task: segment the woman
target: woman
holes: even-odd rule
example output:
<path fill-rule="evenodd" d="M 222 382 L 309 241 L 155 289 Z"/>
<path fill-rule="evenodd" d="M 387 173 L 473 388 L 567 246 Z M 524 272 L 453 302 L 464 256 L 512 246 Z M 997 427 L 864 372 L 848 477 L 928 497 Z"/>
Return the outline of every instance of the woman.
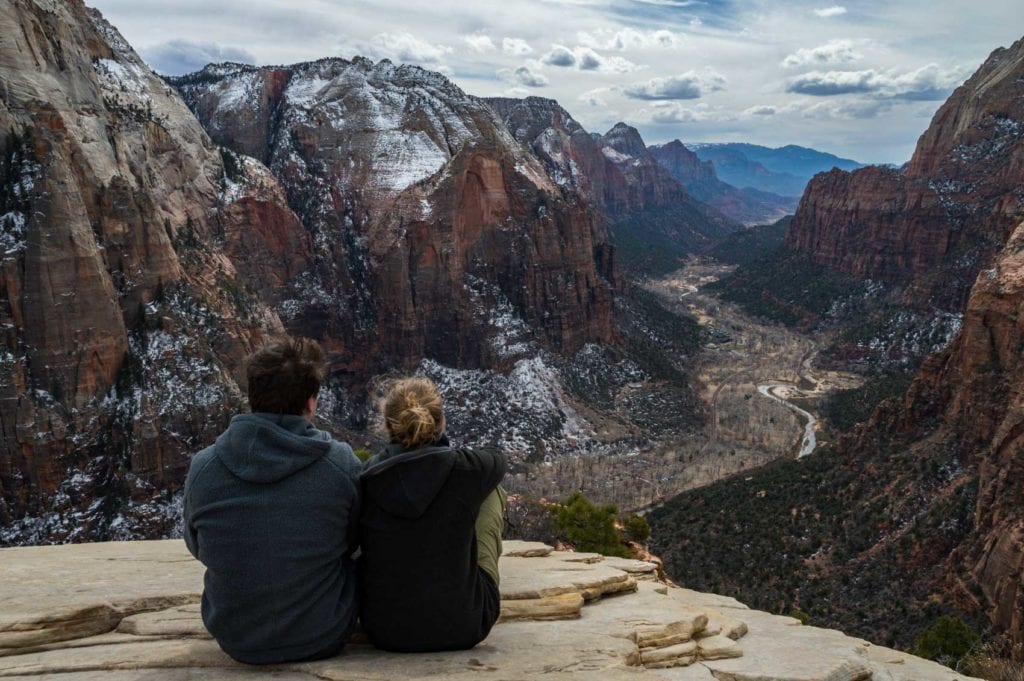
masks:
<path fill-rule="evenodd" d="M 394 382 L 383 403 L 383 417 L 391 442 L 386 451 L 368 461 L 361 478 L 363 506 L 360 525 L 362 554 L 360 571 L 362 627 L 376 647 L 391 651 L 416 652 L 469 649 L 486 638 L 500 611 L 498 560 L 501 548 L 505 495 L 498 485 L 505 473 L 505 459 L 498 451 L 452 448 L 446 437 L 442 400 L 434 383 L 427 378 L 408 378 Z"/>

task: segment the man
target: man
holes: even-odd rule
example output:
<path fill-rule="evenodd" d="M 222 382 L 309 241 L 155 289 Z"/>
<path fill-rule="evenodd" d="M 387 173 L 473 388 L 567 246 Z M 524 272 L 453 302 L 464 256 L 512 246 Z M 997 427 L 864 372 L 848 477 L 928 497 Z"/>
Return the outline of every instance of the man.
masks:
<path fill-rule="evenodd" d="M 248 395 L 252 413 L 237 415 L 216 442 L 193 457 L 185 486 L 184 509 L 185 540 L 189 549 L 206 567 L 202 608 L 203 622 L 224 651 L 239 662 L 265 664 L 330 657 L 340 652 L 353 628 L 357 610 L 353 554 L 358 517 L 360 463 L 350 447 L 311 425 L 325 368 L 322 350 L 314 340 L 285 338 L 266 345 L 247 359 Z"/>

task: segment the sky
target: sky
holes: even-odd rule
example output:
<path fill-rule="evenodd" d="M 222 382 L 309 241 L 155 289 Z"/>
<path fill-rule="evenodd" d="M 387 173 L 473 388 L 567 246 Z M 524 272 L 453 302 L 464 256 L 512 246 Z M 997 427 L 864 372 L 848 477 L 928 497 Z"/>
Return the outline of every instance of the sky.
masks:
<path fill-rule="evenodd" d="M 872 0 L 839 2 L 740 0 L 306 0 L 87 0 L 109 19 L 156 71 L 172 76 L 197 70 L 207 63 L 228 60 L 259 64 L 287 64 L 332 56 L 349 59 L 356 55 L 419 65 L 445 74 L 465 91 L 478 96 L 541 96 L 556 99 L 588 130 L 603 133 L 620 120 L 637 127 L 649 145 L 679 139 L 685 142 L 749 142 L 773 147 L 796 143 L 864 162 L 901 164 L 909 159 L 917 139 L 941 103 L 998 47 L 1010 45 L 1024 34 L 1024 8 L 1019 0 Z"/>

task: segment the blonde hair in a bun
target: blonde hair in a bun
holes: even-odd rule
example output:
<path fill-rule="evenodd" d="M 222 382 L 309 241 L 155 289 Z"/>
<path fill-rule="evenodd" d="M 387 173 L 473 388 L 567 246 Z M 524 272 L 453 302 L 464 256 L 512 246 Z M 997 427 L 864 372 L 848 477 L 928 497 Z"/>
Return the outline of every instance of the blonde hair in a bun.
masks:
<path fill-rule="evenodd" d="M 383 410 L 384 421 L 392 442 L 400 445 L 406 449 L 416 449 L 432 442 L 440 435 L 443 418 L 443 403 L 436 385 L 429 379 L 421 377 L 398 379 L 391 386 L 384 401 Z"/>

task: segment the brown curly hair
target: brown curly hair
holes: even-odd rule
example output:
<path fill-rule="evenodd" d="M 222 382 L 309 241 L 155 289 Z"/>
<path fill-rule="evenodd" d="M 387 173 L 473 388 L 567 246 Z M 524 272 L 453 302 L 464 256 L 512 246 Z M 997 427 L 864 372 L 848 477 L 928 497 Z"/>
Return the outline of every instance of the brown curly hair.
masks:
<path fill-rule="evenodd" d="M 415 449 L 431 443 L 442 433 L 444 419 L 442 399 L 435 383 L 428 378 L 414 377 L 397 380 L 392 383 L 383 403 L 383 413 L 384 421 L 392 443 L 399 444 L 406 449 Z"/>
<path fill-rule="evenodd" d="M 256 412 L 301 415 L 309 398 L 317 395 L 326 372 L 324 354 L 318 342 L 307 338 L 284 336 L 271 341 L 252 354 L 246 361 L 247 389 L 251 411 Z"/>

